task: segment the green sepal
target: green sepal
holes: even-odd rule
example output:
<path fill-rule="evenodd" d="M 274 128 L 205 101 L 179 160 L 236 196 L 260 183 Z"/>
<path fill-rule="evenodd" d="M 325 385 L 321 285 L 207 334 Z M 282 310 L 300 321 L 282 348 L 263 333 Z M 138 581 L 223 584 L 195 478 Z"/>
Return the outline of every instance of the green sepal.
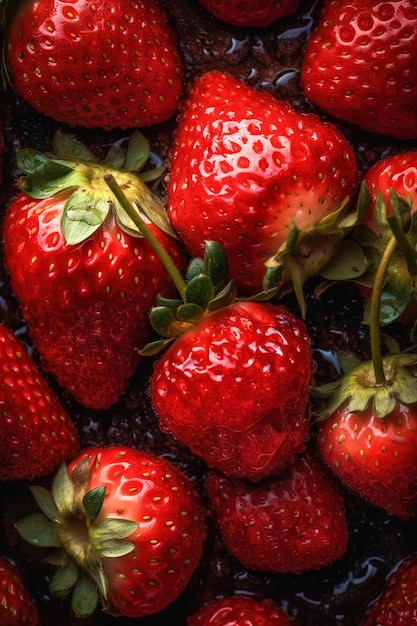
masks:
<path fill-rule="evenodd" d="M 156 297 L 156 305 L 158 306 L 162 306 L 167 307 L 172 310 L 174 314 L 180 305 L 183 304 L 183 300 L 178 298 L 177 299 L 171 298 L 167 298 L 163 296 L 159 293 Z"/>
<path fill-rule="evenodd" d="M 392 323 L 404 312 L 409 300 L 411 289 L 411 285 L 408 281 L 390 280 L 389 274 L 384 284 L 384 289 L 381 294 L 380 303 L 380 312 L 379 319 L 381 327 Z M 370 325 L 371 321 L 371 298 L 366 304 L 364 310 L 364 315 L 363 319 L 365 324 Z"/>
<path fill-rule="evenodd" d="M 72 134 L 62 132 L 61 130 L 57 130 L 54 135 L 53 142 L 53 153 L 57 159 L 72 162 L 77 162 L 81 161 L 87 163 L 97 163 L 97 158 L 89 149 Z"/>
<path fill-rule="evenodd" d="M 53 575 L 49 588 L 51 594 L 57 597 L 67 597 L 77 582 L 81 571 L 75 561 L 68 557 L 66 560 Z"/>
<path fill-rule="evenodd" d="M 151 310 L 150 315 L 150 322 L 154 330 L 162 336 L 165 337 L 171 337 L 172 335 L 170 328 L 174 325 L 176 321 L 176 317 L 172 309 L 166 306 L 156 306 Z"/>
<path fill-rule="evenodd" d="M 190 303 L 199 305 L 203 310 L 207 309 L 209 302 L 214 298 L 214 290 L 213 285 L 208 275 L 204 274 L 200 274 L 192 279 L 186 286 L 185 295 L 185 303 Z"/>
<path fill-rule="evenodd" d="M 86 188 L 82 188 L 75 191 L 66 202 L 62 216 L 61 227 L 65 240 L 68 245 L 75 245 L 89 238 L 102 224 L 105 220 L 110 210 L 110 204 L 103 196 L 95 194 L 94 190 Z"/>
<path fill-rule="evenodd" d="M 15 526 L 18 532 L 26 541 L 32 545 L 40 547 L 60 547 L 61 544 L 54 523 L 42 513 L 34 513 L 17 522 Z"/>
<path fill-rule="evenodd" d="M 72 596 L 71 605 L 72 609 L 78 618 L 82 618 L 90 616 L 96 609 L 98 602 L 98 593 L 95 585 L 92 579 L 87 574 L 81 573 L 74 588 Z"/>
<path fill-rule="evenodd" d="M 210 279 L 214 289 L 222 287 L 227 279 L 229 269 L 227 255 L 223 247 L 214 241 L 209 240 L 205 242 L 204 259 L 204 264 L 206 269 L 206 273 Z"/>
<path fill-rule="evenodd" d="M 156 340 L 147 344 L 141 349 L 138 351 L 141 356 L 154 356 L 158 354 L 175 341 L 175 337 L 171 337 L 173 338 Z"/>
<path fill-rule="evenodd" d="M 369 262 L 362 249 L 357 243 L 349 239 L 343 239 L 338 246 L 337 253 L 330 260 L 320 271 L 320 276 L 328 280 L 347 280 L 356 279 L 365 273 L 369 266 Z"/>
<path fill-rule="evenodd" d="M 136 548 L 134 542 L 125 539 L 137 530 L 139 524 L 130 520 L 114 518 L 108 518 L 99 521 L 90 528 L 89 535 L 91 543 L 94 547 L 95 552 L 102 557 L 120 557 L 130 553 Z"/>
<path fill-rule="evenodd" d="M 282 280 L 283 272 L 283 264 L 275 267 L 267 267 L 264 274 L 262 284 L 264 291 L 268 291 L 277 287 Z"/>
<path fill-rule="evenodd" d="M 206 266 L 203 258 L 199 257 L 194 257 L 190 262 L 187 268 L 186 275 L 186 279 L 188 283 L 198 276 L 206 273 Z"/>
<path fill-rule="evenodd" d="M 97 517 L 100 512 L 105 498 L 106 492 L 106 486 L 100 486 L 96 488 L 89 491 L 84 495 L 83 500 L 84 507 L 87 518 L 89 522 L 93 522 Z"/>
<path fill-rule="evenodd" d="M 329 384 L 311 389 L 311 396 L 321 404 L 312 410 L 318 420 L 326 419 L 336 411 L 341 405 L 346 405 L 346 410 L 351 413 L 360 413 L 372 406 L 376 418 L 384 418 L 392 412 L 398 402 L 407 405 L 413 405 L 417 403 L 417 387 L 415 383 L 417 375 L 417 354 L 397 354 L 385 356 L 382 360 L 385 378 L 384 384 L 376 384 L 375 375 L 372 361 L 363 362 L 336 381 Z M 323 403 L 323 399 L 329 400 Z"/>
<path fill-rule="evenodd" d="M 73 515 L 75 508 L 75 493 L 74 486 L 69 476 L 67 467 L 65 463 L 63 463 L 55 474 L 52 485 L 52 496 L 57 508 L 62 515 Z"/>
<path fill-rule="evenodd" d="M 237 288 L 236 283 L 233 279 L 225 285 L 223 289 L 218 292 L 208 303 L 207 310 L 211 312 L 232 304 L 237 298 Z"/>
<path fill-rule="evenodd" d="M 176 312 L 177 320 L 183 322 L 197 323 L 199 321 L 204 317 L 204 310 L 198 304 L 192 303 L 187 303 L 179 306 Z"/>
<path fill-rule="evenodd" d="M 55 503 L 49 490 L 41 486 L 30 486 L 31 492 L 36 502 L 43 513 L 48 519 L 53 520 L 57 519 L 58 514 L 58 510 Z"/>
<path fill-rule="evenodd" d="M 67 190 L 75 189 L 83 185 L 86 181 L 83 173 L 76 171 L 68 165 L 50 158 L 37 151 L 28 148 L 17 152 L 16 158 L 19 169 L 26 174 L 21 184 L 21 189 L 26 193 L 35 199 L 45 199 Z"/>

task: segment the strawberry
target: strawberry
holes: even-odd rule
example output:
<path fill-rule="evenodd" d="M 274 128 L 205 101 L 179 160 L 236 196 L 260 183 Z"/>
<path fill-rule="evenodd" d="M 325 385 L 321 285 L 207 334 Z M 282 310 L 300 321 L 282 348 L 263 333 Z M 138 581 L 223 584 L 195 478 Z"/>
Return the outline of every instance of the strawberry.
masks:
<path fill-rule="evenodd" d="M 347 487 L 372 503 L 403 519 L 415 518 L 417 514 L 417 465 L 416 461 L 417 433 L 417 393 L 415 380 L 417 375 L 417 355 L 395 356 L 384 356 L 383 364 L 386 380 L 377 386 L 372 362 L 363 363 L 339 381 L 336 396 L 327 411 L 326 418 L 320 428 L 319 444 L 324 458 L 335 473 Z"/>
<path fill-rule="evenodd" d="M 206 240 L 213 240 L 222 245 L 228 256 L 231 276 L 244 294 L 254 294 L 264 287 L 288 282 L 291 277 L 299 295 L 303 281 L 317 273 L 330 259 L 344 232 L 343 209 L 354 196 L 357 185 L 357 165 L 355 155 L 346 140 L 333 125 L 324 123 L 315 115 L 298 113 L 288 103 L 276 99 L 269 94 L 257 92 L 232 76 L 213 70 L 197 78 L 190 90 L 180 115 L 172 153 L 168 190 L 168 212 L 171 222 L 192 256 L 200 255 Z"/>
<path fill-rule="evenodd" d="M 11 276 L 12 287 L 20 303 L 34 343 L 42 358 L 43 366 L 81 403 L 96 410 L 108 408 L 123 393 L 139 359 L 137 348 L 146 341 L 151 331 L 148 316 L 156 295 L 160 291 L 170 294 L 171 288 L 169 278 L 150 246 L 117 204 L 102 177 L 110 168 L 109 157 L 104 165 L 94 162 L 92 155 L 85 153 L 85 161 L 70 160 L 71 151 L 83 148 L 74 140 L 58 135 L 54 146 L 58 155 L 63 152 L 66 157 L 55 159 L 30 150 L 24 150 L 17 155 L 21 169 L 27 173 L 21 192 L 10 205 L 4 224 L 4 246 L 6 263 Z M 126 171 L 113 171 L 132 199 L 163 225 L 164 208 L 136 175 Z M 169 250 L 179 264 L 181 256 L 177 242 L 152 223 L 149 227 L 158 241 Z M 144 142 L 144 138 L 135 133 L 131 138 L 125 157 L 128 163 L 139 163 L 136 152 Z"/>
<path fill-rule="evenodd" d="M 159 416 L 160 427 L 171 434 L 209 465 L 230 476 L 245 477 L 255 481 L 281 470 L 304 446 L 309 430 L 308 395 L 312 366 L 310 341 L 303 323 L 282 306 L 256 302 L 237 302 L 209 314 L 194 326 L 182 334 L 157 362 L 151 377 L 151 395 L 153 404 Z"/>
<path fill-rule="evenodd" d="M 267 27 L 275 21 L 296 12 L 301 0 L 285 0 L 278 2 L 274 0 L 266 0 L 258 1 L 255 6 L 249 0 L 233 0 L 227 3 L 222 2 L 222 0 L 199 0 L 201 5 L 210 12 L 217 18 L 229 24 L 239 27 Z"/>
<path fill-rule="evenodd" d="M 42 511 L 31 515 L 17 523 L 17 529 L 24 538 L 35 545 L 56 548 L 49 561 L 59 567 L 51 582 L 51 593 L 61 596 L 72 592 L 72 608 L 78 616 L 86 616 L 94 611 L 99 597 L 105 612 L 134 618 L 156 613 L 173 601 L 186 586 L 200 559 L 205 538 L 205 514 L 198 495 L 189 479 L 172 463 L 162 458 L 129 447 L 120 446 L 111 448 L 86 448 L 67 466 L 63 465 L 55 476 L 51 492 L 42 487 L 33 487 L 32 492 Z"/>
<path fill-rule="evenodd" d="M 417 620 L 417 556 L 410 556 L 398 564 L 389 575 L 382 593 L 376 601 L 371 606 L 369 611 L 362 622 L 362 626 L 412 626 Z"/>
<path fill-rule="evenodd" d="M 187 626 L 244 626 L 287 626 L 291 626 L 293 622 L 284 610 L 276 606 L 272 600 L 268 599 L 257 599 L 252 596 L 239 594 L 215 600 L 205 605 L 196 613 L 187 619 Z"/>
<path fill-rule="evenodd" d="M 3 626 L 42 626 L 37 608 L 16 565 L 0 556 L 0 621 Z"/>
<path fill-rule="evenodd" d="M 417 138 L 417 10 L 414 0 L 392 0 L 387 2 L 375 0 L 332 0 L 325 3 L 319 22 L 306 47 L 301 72 L 301 84 L 311 102 L 337 118 L 371 132 L 389 135 L 399 139 Z"/>
<path fill-rule="evenodd" d="M 417 241 L 416 229 L 417 217 L 417 151 L 408 151 L 403 153 L 389 156 L 376 162 L 365 174 L 363 182 L 368 194 L 368 209 L 361 221 L 361 226 L 354 231 L 356 238 L 361 244 L 369 261 L 369 267 L 365 274 L 361 275 L 358 279 L 362 294 L 369 299 L 374 281 L 376 268 L 387 247 L 396 244 L 384 281 L 383 306 L 381 322 L 385 325 L 397 320 L 410 330 L 417 321 L 417 262 L 415 252 Z M 394 242 L 399 230 L 401 241 Z M 364 224 L 368 229 L 363 229 Z"/>
<path fill-rule="evenodd" d="M 343 498 L 332 478 L 319 460 L 307 453 L 300 456 L 280 475 L 268 478 L 256 484 L 241 479 L 234 480 L 215 472 L 210 472 L 206 480 L 206 486 L 213 512 L 225 544 L 230 553 L 248 568 L 277 573 L 296 573 L 325 566 L 341 558 L 347 549 L 348 529 Z"/>
<path fill-rule="evenodd" d="M 56 120 L 73 125 L 111 129 L 118 127 L 130 128 L 150 125 L 169 119 L 175 112 L 182 93 L 183 70 L 176 37 L 167 17 L 158 0 L 115 0 L 93 3 L 88 0 L 74 0 L 68 5 L 58 0 L 33 0 L 20 4 L 9 25 L 6 40 L 6 60 L 12 86 L 17 93 L 37 111 Z"/>
<path fill-rule="evenodd" d="M 264 302 L 274 291 L 261 293 L 251 301 L 237 301 L 235 281 L 227 282 L 228 272 L 227 256 L 219 243 L 207 241 L 203 258 L 196 257 L 190 261 L 185 281 L 170 260 L 166 258 L 165 267 L 179 290 L 180 299 L 159 298 L 150 315 L 151 325 L 163 338 L 145 346 L 141 354 L 154 354 L 171 344 L 156 364 L 151 376 L 151 400 L 158 414 L 161 429 L 170 433 L 209 465 L 231 476 L 243 476 L 256 481 L 277 471 L 290 462 L 296 453 L 303 449 L 309 430 L 308 392 L 312 377 L 311 343 L 304 323 L 283 307 Z M 119 203 L 129 212 L 134 210 L 115 179 L 105 178 Z"/>
<path fill-rule="evenodd" d="M 56 470 L 63 461 L 75 455 L 79 444 L 77 429 L 70 417 L 62 407 L 58 398 L 42 376 L 33 359 L 15 335 L 0 323 L 0 402 L 2 418 L 0 428 L 0 481 L 8 480 L 33 479 Z"/>

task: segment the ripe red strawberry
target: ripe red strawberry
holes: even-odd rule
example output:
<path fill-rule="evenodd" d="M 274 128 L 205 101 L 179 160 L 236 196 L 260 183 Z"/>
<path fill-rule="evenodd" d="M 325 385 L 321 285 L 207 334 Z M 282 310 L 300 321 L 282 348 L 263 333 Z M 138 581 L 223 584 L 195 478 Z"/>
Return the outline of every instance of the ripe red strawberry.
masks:
<path fill-rule="evenodd" d="M 93 3 L 88 0 L 74 0 L 68 5 L 58 0 L 32 0 L 21 4 L 8 29 L 6 48 L 6 58 L 12 85 L 16 92 L 39 112 L 61 122 L 79 126 L 111 128 L 122 127 L 129 128 L 145 126 L 166 120 L 174 114 L 181 96 L 183 71 L 176 38 L 165 12 L 157 0 L 115 0 Z"/>
<path fill-rule="evenodd" d="M 308 392 L 312 374 L 311 345 L 304 324 L 283 307 L 264 302 L 236 302 L 208 314 L 177 338 L 157 363 L 151 377 L 151 393 L 154 406 L 159 415 L 161 429 L 169 432 L 209 465 L 230 476 L 245 477 L 255 481 L 281 470 L 303 447 L 309 431 Z"/>
<path fill-rule="evenodd" d="M 37 477 L 48 474 L 53 471 L 65 460 L 75 455 L 79 444 L 77 430 L 69 415 L 63 409 L 58 398 L 43 378 L 32 358 L 17 338 L 0 323 L 0 404 L 2 417 L 0 424 L 0 481 L 25 479 L 32 480 Z"/>
<path fill-rule="evenodd" d="M 417 151 L 409 151 L 384 158 L 377 162 L 366 172 L 363 181 L 369 192 L 368 209 L 360 222 L 372 230 L 373 236 L 368 232 L 357 234 L 358 240 L 362 242 L 366 253 L 370 260 L 370 267 L 364 276 L 358 277 L 363 295 L 369 299 L 374 281 L 374 269 L 395 234 L 387 221 L 394 216 L 404 233 L 404 238 L 407 242 L 408 251 L 398 244 L 393 252 L 384 282 L 384 304 L 382 322 L 386 324 L 396 320 L 402 323 L 407 329 L 411 329 L 417 320 L 417 292 L 416 287 L 417 261 L 415 253 L 417 242 L 416 230 L 412 223 L 416 223 L 417 217 Z"/>
<path fill-rule="evenodd" d="M 320 429 L 319 444 L 324 458 L 335 473 L 345 485 L 372 503 L 403 519 L 415 518 L 417 514 L 417 391 L 416 387 L 417 365 L 417 355 L 386 356 L 383 363 L 386 379 L 385 383 L 376 384 L 372 363 L 363 363 L 342 379 L 335 402 L 328 411 L 325 420 Z"/>
<path fill-rule="evenodd" d="M 193 257 L 200 254 L 206 240 L 213 240 L 222 245 L 228 256 L 231 276 L 243 293 L 255 293 L 261 290 L 267 263 L 273 274 L 273 283 L 288 282 L 290 276 L 300 292 L 302 281 L 320 270 L 331 257 L 343 233 L 341 205 L 353 198 L 357 185 L 357 165 L 355 156 L 346 140 L 332 124 L 325 124 L 315 115 L 297 113 L 288 103 L 276 99 L 269 94 L 256 91 L 229 75 L 214 71 L 200 76 L 193 85 L 180 116 L 172 154 L 168 193 L 168 211 L 171 222 Z"/>
<path fill-rule="evenodd" d="M 320 462 L 309 455 L 300 455 L 281 475 L 268 478 L 256 484 L 243 480 L 234 480 L 213 472 L 208 475 L 206 485 L 212 508 L 225 544 L 230 553 L 248 568 L 278 573 L 298 573 L 330 564 L 343 556 L 347 548 L 348 530 L 343 499 L 337 487 Z"/>
<path fill-rule="evenodd" d="M 200 559 L 205 538 L 205 514 L 197 494 L 190 480 L 175 466 L 167 460 L 134 449 L 120 446 L 112 448 L 89 448 L 82 451 L 68 467 L 63 466 L 54 479 L 52 493 L 41 487 L 31 488 L 43 513 L 35 513 L 17 523 L 17 529 L 23 537 L 35 545 L 63 548 L 59 556 L 56 552 L 50 558 L 51 563 L 60 566 L 51 582 L 51 593 L 63 596 L 73 589 L 72 606 L 77 615 L 86 616 L 94 610 L 99 597 L 105 611 L 115 615 L 138 617 L 159 612 L 175 599 L 186 586 Z"/>
<path fill-rule="evenodd" d="M 388 578 L 384 589 L 381 595 L 371 606 L 369 611 L 362 622 L 362 626 L 411 626 L 417 622 L 417 556 L 412 556 L 402 561 L 391 573 Z"/>
<path fill-rule="evenodd" d="M 96 410 L 107 408 L 121 396 L 140 359 L 136 348 L 143 346 L 151 331 L 148 315 L 158 292 L 169 294 L 172 286 L 164 268 L 151 247 L 141 236 L 115 201 L 102 176 L 111 168 L 96 163 L 76 162 L 64 158 L 55 160 L 30 150 L 19 153 L 20 166 L 28 175 L 23 184 L 23 190 L 10 205 L 4 224 L 4 242 L 5 258 L 14 292 L 19 300 L 34 343 L 41 356 L 44 367 L 55 375 L 59 383 L 81 403 Z M 163 208 L 135 174 L 114 172 L 132 200 L 162 219 Z M 150 227 L 158 241 L 169 250 L 175 261 L 181 263 L 177 242 L 152 223 Z M 130 161 L 129 151 L 135 147 L 138 138 L 134 134 L 125 157 Z"/>
<path fill-rule="evenodd" d="M 261 600 L 249 595 L 235 595 L 224 598 L 215 600 L 202 607 L 201 609 L 187 620 L 187 626 L 291 626 L 293 622 L 284 610 L 278 607 L 269 599 L 265 599 Z"/>
<path fill-rule="evenodd" d="M 392 0 L 388 2 L 375 0 L 332 0 L 325 3 L 317 28 L 313 33 L 306 47 L 301 74 L 301 82 L 305 92 L 312 102 L 335 117 L 356 125 L 367 131 L 385 134 L 401 139 L 417 138 L 417 10 L 414 0 Z"/>
<path fill-rule="evenodd" d="M 264 27 L 281 18 L 289 15 L 295 12 L 300 4 L 300 0 L 284 0 L 277 2 L 274 0 L 262 0 L 254 6 L 253 2 L 246 0 L 235 0 L 225 3 L 221 0 L 199 0 L 201 5 L 210 12 L 217 18 L 227 23 L 240 27 Z"/>
<path fill-rule="evenodd" d="M 0 556 L 0 623 L 4 626 L 41 626 L 38 610 L 33 600 L 17 567 L 9 561 Z"/>

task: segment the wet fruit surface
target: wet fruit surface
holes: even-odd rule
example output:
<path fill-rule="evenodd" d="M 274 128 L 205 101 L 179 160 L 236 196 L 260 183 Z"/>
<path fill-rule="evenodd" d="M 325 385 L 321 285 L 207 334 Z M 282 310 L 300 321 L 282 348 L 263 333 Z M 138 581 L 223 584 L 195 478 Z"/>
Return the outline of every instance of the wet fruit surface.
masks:
<path fill-rule="evenodd" d="M 417 542 L 414 524 L 390 516 L 349 493 L 345 493 L 350 536 L 347 555 L 333 565 L 299 575 L 274 575 L 246 569 L 228 554 L 212 521 L 202 561 L 187 588 L 176 602 L 160 614 L 139 620 L 143 626 L 184 626 L 186 619 L 206 601 L 227 593 L 243 591 L 271 598 L 278 604 L 284 604 L 303 626 L 357 626 L 368 603 L 378 595 L 388 572 L 401 559 L 417 550 Z M 203 10 L 195 0 L 173 0 L 164 3 L 179 37 L 188 81 L 201 72 L 214 68 L 226 70 L 255 88 L 268 91 L 277 97 L 286 99 L 300 111 L 315 110 L 300 91 L 299 70 L 304 45 L 317 18 L 320 2 L 303 1 L 295 14 L 263 30 L 238 29 L 220 23 Z M 59 388 L 51 376 L 46 377 L 79 427 L 83 446 L 119 444 L 131 445 L 167 458 L 178 466 L 193 480 L 204 497 L 205 464 L 160 429 L 150 401 L 148 380 L 153 367 L 153 359 L 142 360 L 126 394 L 110 410 L 97 412 L 84 408 Z M 360 357 L 369 358 L 368 333 L 362 322 L 363 304 L 359 293 L 353 285 L 330 290 L 318 298 L 314 293 L 314 284 L 307 287 L 307 326 L 312 339 L 316 382 L 327 382 L 338 375 L 335 351 L 350 349 Z M 51 569 L 39 560 L 40 550 L 31 549 L 18 536 L 12 524 L 35 508 L 26 483 L 1 485 L 0 522 L 0 551 L 18 563 L 39 606 L 44 626 L 69 625 L 102 626 L 132 623 L 122 618 L 116 619 L 99 612 L 84 621 L 72 617 L 66 602 L 51 598 L 48 591 Z M 2 214 L 14 190 L 15 170 L 14 152 L 16 148 L 29 146 L 48 150 L 57 125 L 33 112 L 9 90 L 2 106 L 6 145 L 3 186 L 1 190 Z M 339 124 L 356 152 L 363 173 L 381 157 L 412 147 L 412 142 L 397 142 L 358 131 L 347 125 Z M 6 270 L 0 265 L 0 317 L 31 349 L 31 343 L 17 303 L 11 291 Z M 144 131 L 158 160 L 167 161 L 174 124 L 174 120 Z M 104 132 L 62 128 L 73 132 L 92 147 L 108 146 L 127 134 L 123 131 Z M 297 314 L 297 306 L 291 297 L 284 303 Z M 400 343 L 406 340 L 399 329 L 394 328 L 395 337 Z"/>

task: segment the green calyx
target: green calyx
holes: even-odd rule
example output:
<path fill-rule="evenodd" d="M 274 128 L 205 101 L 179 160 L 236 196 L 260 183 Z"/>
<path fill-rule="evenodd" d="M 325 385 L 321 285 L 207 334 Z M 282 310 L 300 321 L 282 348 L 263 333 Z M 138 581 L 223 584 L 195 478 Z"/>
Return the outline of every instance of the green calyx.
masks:
<path fill-rule="evenodd" d="M 346 410 L 352 413 L 360 413 L 371 407 L 376 417 L 383 418 L 391 413 L 398 402 L 407 405 L 417 404 L 417 354 L 402 354 L 382 357 L 382 364 L 385 380 L 381 383 L 377 383 L 373 361 L 368 361 L 357 365 L 349 372 L 335 382 L 312 389 L 312 395 L 319 404 L 324 403 L 324 408 L 318 408 L 315 412 L 318 419 L 324 419 L 331 415 L 342 405 L 346 405 Z"/>
<path fill-rule="evenodd" d="M 134 132 L 127 144 L 127 148 L 117 144 L 112 146 L 103 160 L 99 161 L 86 147 L 72 136 L 64 134 L 58 131 L 54 137 L 53 155 L 47 155 L 31 149 L 23 149 L 17 152 L 17 165 L 24 175 L 20 184 L 21 190 L 35 199 L 43 199 L 63 195 L 65 202 L 61 225 L 65 240 L 68 245 L 74 245 L 83 241 L 92 235 L 104 222 L 112 210 L 120 228 L 133 236 L 142 237 L 141 233 L 111 193 L 103 178 L 106 173 L 111 172 L 136 211 L 170 235 L 176 236 L 167 217 L 164 205 L 157 195 L 153 193 L 147 184 L 158 180 L 165 169 L 159 167 L 142 171 L 150 157 L 150 149 L 146 138 L 138 131 Z"/>
<path fill-rule="evenodd" d="M 116 518 L 98 519 L 107 490 L 103 486 L 86 492 L 90 459 L 86 458 L 75 468 L 72 481 L 64 463 L 54 478 L 51 491 L 39 486 L 33 486 L 31 490 L 41 512 L 30 515 L 16 523 L 17 532 L 27 541 L 35 546 L 55 548 L 46 561 L 58 568 L 50 583 L 50 590 L 53 595 L 65 597 L 72 593 L 72 608 L 77 616 L 82 617 L 90 615 L 95 609 L 100 599 L 102 605 L 106 608 L 108 583 L 103 570 L 101 559 L 121 557 L 133 551 L 136 545 L 127 538 L 138 528 L 137 522 Z"/>
<path fill-rule="evenodd" d="M 306 231 L 299 230 L 293 222 L 286 241 L 274 256 L 266 261 L 266 270 L 263 281 L 263 287 L 267 290 L 277 286 L 283 294 L 290 288 L 294 291 L 299 304 L 302 316 L 305 317 L 305 305 L 303 291 L 304 282 L 315 275 L 320 275 L 330 281 L 353 279 L 365 271 L 367 267 L 367 262 L 361 249 L 355 242 L 345 239 L 347 235 L 362 217 L 365 205 L 365 199 L 358 202 L 356 211 L 347 213 L 348 197 L 336 210 Z"/>

